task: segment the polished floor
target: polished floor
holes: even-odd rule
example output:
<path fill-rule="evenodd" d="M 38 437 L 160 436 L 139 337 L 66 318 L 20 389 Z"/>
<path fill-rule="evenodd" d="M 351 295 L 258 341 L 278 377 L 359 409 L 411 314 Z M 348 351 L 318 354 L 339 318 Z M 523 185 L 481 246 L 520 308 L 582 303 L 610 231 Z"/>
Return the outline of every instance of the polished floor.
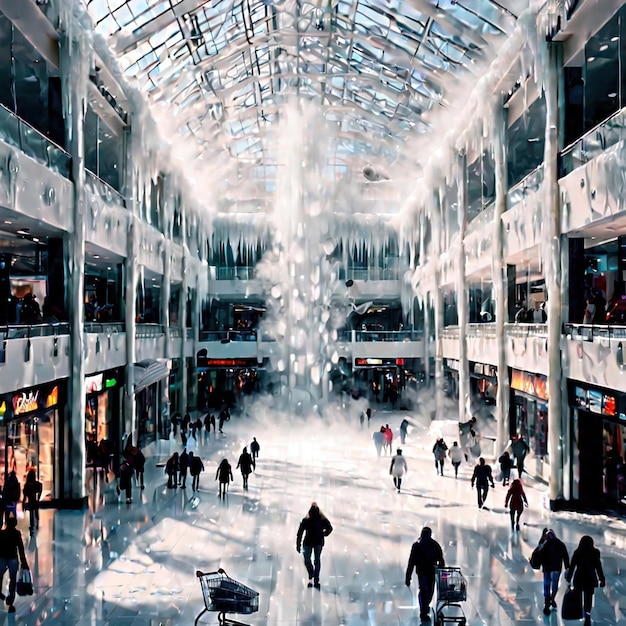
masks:
<path fill-rule="evenodd" d="M 369 428 L 360 428 L 355 407 L 331 417 L 288 423 L 270 411 L 255 411 L 256 419 L 231 419 L 224 432 L 194 445 L 206 464 L 199 492 L 167 489 L 162 464 L 175 442 L 163 442 L 148 460 L 145 491 L 135 490 L 132 505 L 118 499 L 112 484 L 94 492 L 88 512 L 42 511 L 41 527 L 26 545 L 36 584 L 35 596 L 17 599 L 17 614 L 11 615 L 0 609 L 0 624 L 98 626 L 191 625 L 204 605 L 196 570 L 214 571 L 219 568 L 260 593 L 259 612 L 232 617 L 251 625 L 302 626 L 419 625 L 415 583 L 410 590 L 403 583 L 410 546 L 426 523 L 443 547 L 447 564 L 460 566 L 468 581 L 468 597 L 463 607 L 469 625 L 562 624 L 556 612 L 546 618 L 542 613 L 542 578 L 527 562 L 544 526 L 552 526 L 572 551 L 582 533 L 592 535 L 601 550 L 608 584 L 596 593 L 593 624 L 626 624 L 626 553 L 620 550 L 626 537 L 626 525 L 610 518 L 567 513 L 551 513 L 544 508 L 546 486 L 530 481 L 527 488 L 530 504 L 521 533 L 512 533 L 504 507 L 505 490 L 499 485 L 488 495 L 489 510 L 478 510 L 470 484 L 471 464 L 462 467 L 458 481 L 447 464 L 443 478 L 436 475 L 431 452 L 435 434 L 451 432 L 447 425 L 409 416 L 414 425 L 403 448 L 410 468 L 400 495 L 395 492 L 389 472 L 389 458 L 377 458 L 371 436 L 385 422 L 397 433 L 403 413 L 375 412 Z M 295 548 L 297 526 L 314 499 L 335 527 L 322 554 L 321 590 L 309 589 L 302 559 Z M 254 435 L 258 438 L 262 451 L 247 492 L 243 490 L 240 472 L 234 469 L 238 455 Z M 224 456 L 232 462 L 235 479 L 225 500 L 217 497 L 216 465 Z M 217 624 L 216 612 L 203 615 L 199 623 Z M 27 539 L 27 520 L 19 521 Z"/>

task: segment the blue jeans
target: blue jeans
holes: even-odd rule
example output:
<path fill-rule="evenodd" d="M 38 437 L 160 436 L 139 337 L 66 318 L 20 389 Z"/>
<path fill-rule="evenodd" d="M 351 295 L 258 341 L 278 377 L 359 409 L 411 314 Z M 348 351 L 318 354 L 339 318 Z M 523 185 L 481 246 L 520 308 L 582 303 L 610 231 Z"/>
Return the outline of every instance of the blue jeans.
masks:
<path fill-rule="evenodd" d="M 7 605 L 12 605 L 15 598 L 16 583 L 18 568 L 18 559 L 16 558 L 9 559 L 5 558 L 0 558 L 0 588 L 1 590 L 5 571 L 8 569 L 10 578 L 9 585 L 9 594 L 7 597 Z"/>
<path fill-rule="evenodd" d="M 547 571 L 543 570 L 543 589 L 544 597 L 550 599 L 554 599 L 558 590 L 559 581 L 560 577 L 560 571 Z"/>
<path fill-rule="evenodd" d="M 308 573 L 309 579 L 314 578 L 317 583 L 319 578 L 321 564 L 320 559 L 321 559 L 322 545 L 314 546 L 305 546 L 302 547 L 302 551 L 305 565 Z M 311 562 L 311 558 L 312 552 L 314 555 L 314 563 Z"/>
<path fill-rule="evenodd" d="M 426 574 L 418 574 L 418 582 L 419 588 L 418 599 L 420 607 L 420 615 L 425 615 L 429 613 L 430 609 L 430 604 L 434 595 L 435 583 L 435 574 L 434 572 Z"/>

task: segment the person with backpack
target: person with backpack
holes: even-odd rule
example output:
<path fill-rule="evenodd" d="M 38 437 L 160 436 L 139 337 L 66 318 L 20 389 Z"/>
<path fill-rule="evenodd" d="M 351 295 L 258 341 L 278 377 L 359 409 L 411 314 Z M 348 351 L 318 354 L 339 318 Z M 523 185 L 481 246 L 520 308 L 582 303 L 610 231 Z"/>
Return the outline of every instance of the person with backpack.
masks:
<path fill-rule="evenodd" d="M 29 511 L 29 531 L 32 536 L 35 529 L 39 527 L 39 504 L 42 493 L 43 487 L 41 482 L 37 480 L 35 469 L 30 469 L 27 474 L 25 485 L 23 491 L 23 509 Z"/>
<path fill-rule="evenodd" d="M 20 500 L 21 494 L 21 487 L 14 468 L 6 477 L 2 493 L 2 499 L 5 515 L 7 522 L 11 515 L 17 518 L 17 504 Z"/>
<path fill-rule="evenodd" d="M 165 473 L 167 474 L 168 478 L 167 488 L 176 488 L 177 484 L 179 468 L 179 456 L 176 451 L 168 460 L 165 467 Z"/>
<path fill-rule="evenodd" d="M 226 493 L 229 483 L 233 480 L 232 469 L 230 464 L 225 457 L 220 463 L 217 469 L 215 480 L 219 480 L 219 497 L 225 497 Z"/>
<path fill-rule="evenodd" d="M 314 587 L 320 589 L 321 555 L 325 540 L 332 532 L 333 528 L 329 520 L 320 510 L 316 502 L 313 502 L 306 516 L 301 521 L 297 532 L 296 543 L 296 549 L 298 553 L 302 552 L 306 569 L 308 574 L 308 588 Z M 314 561 L 310 560 L 313 554 Z"/>
<path fill-rule="evenodd" d="M 532 555 L 536 562 L 531 562 L 531 566 L 540 566 L 543 572 L 544 615 L 550 615 L 551 609 L 557 607 L 555 599 L 558 589 L 560 576 L 562 569 L 568 570 L 570 566 L 570 560 L 567 548 L 552 529 L 546 529 L 544 532 L 536 550 Z"/>
<path fill-rule="evenodd" d="M 591 622 L 590 616 L 595 590 L 598 586 L 605 587 L 606 581 L 601 561 L 600 552 L 594 545 L 593 537 L 586 535 L 581 538 L 578 546 L 574 552 L 566 576 L 567 582 L 572 584 L 575 591 L 583 596 L 584 626 L 590 626 Z"/>
<path fill-rule="evenodd" d="M 502 486 L 507 486 L 509 483 L 511 470 L 514 465 L 509 452 L 505 450 L 498 460 L 500 465 L 501 471 Z"/>
<path fill-rule="evenodd" d="M 199 481 L 200 473 L 205 469 L 200 457 L 196 454 L 194 456 L 193 452 L 189 452 L 189 462 L 190 474 L 192 477 L 192 491 L 199 491 Z"/>
<path fill-rule="evenodd" d="M 23 541 L 21 533 L 17 527 L 17 519 L 12 514 L 7 520 L 5 529 L 0 530 L 0 589 L 3 588 L 4 573 L 9 569 L 9 593 L 6 599 L 9 613 L 15 613 L 16 610 L 14 604 L 16 590 L 18 567 L 18 554 L 21 568 L 27 570 L 29 569 L 25 554 Z M 5 598 L 2 594 L 1 599 Z"/>

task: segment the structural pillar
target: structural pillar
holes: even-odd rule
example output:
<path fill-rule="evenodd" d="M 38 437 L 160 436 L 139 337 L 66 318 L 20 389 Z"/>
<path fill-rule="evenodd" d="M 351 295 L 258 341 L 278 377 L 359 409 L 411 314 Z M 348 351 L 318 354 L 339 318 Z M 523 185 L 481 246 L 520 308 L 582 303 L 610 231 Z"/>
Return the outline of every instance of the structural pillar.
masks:
<path fill-rule="evenodd" d="M 505 448 L 509 439 L 509 421 L 510 387 L 506 351 L 505 324 L 508 318 L 508 286 L 503 244 L 502 215 L 507 209 L 508 176 L 507 161 L 507 112 L 498 96 L 493 111 L 493 138 L 495 187 L 495 201 L 493 217 L 493 233 L 492 276 L 496 305 L 495 328 L 497 351 L 497 368 L 496 415 L 497 424 L 496 435 L 496 454 L 500 454 Z"/>
<path fill-rule="evenodd" d="M 188 406 L 187 390 L 188 379 L 185 353 L 186 337 L 187 297 L 187 292 L 189 283 L 188 270 L 188 249 L 186 219 L 184 209 L 181 212 L 181 230 L 183 234 L 182 277 L 180 308 L 180 318 L 183 331 L 182 334 L 181 348 L 179 356 L 180 360 L 179 374 L 180 376 L 180 384 L 179 405 L 177 409 L 182 417 L 187 412 Z"/>
<path fill-rule="evenodd" d="M 458 223 L 458 241 L 456 265 L 457 278 L 456 283 L 457 307 L 459 338 L 458 398 L 459 420 L 466 421 L 471 417 L 470 404 L 470 377 L 467 344 L 468 308 L 469 308 L 465 267 L 465 253 L 464 240 L 467 228 L 468 200 L 468 188 L 467 157 L 464 153 L 458 157 L 457 219 Z"/>
<path fill-rule="evenodd" d="M 85 357 L 84 324 L 85 214 L 84 126 L 90 54 L 86 33 L 75 27 L 71 32 L 61 32 L 59 44 L 59 61 L 64 91 L 63 95 L 64 113 L 69 150 L 72 160 L 73 201 L 72 210 L 73 230 L 66 234 L 67 247 L 66 265 L 66 304 L 70 326 L 70 370 L 67 387 L 68 400 L 64 410 L 62 431 L 65 444 L 63 452 L 62 479 L 56 481 L 56 497 L 78 504 L 84 503 L 86 498 L 85 481 L 86 450 L 85 433 L 85 396 L 84 391 Z"/>
<path fill-rule="evenodd" d="M 440 271 L 439 256 L 442 252 L 442 209 L 440 196 L 438 188 L 434 193 L 432 203 L 433 207 L 432 214 L 434 253 L 431 258 L 434 264 L 434 287 L 433 291 L 434 301 L 435 345 L 435 387 L 436 419 L 444 419 L 444 403 L 445 399 L 442 345 L 441 346 L 444 323 L 443 292 L 440 288 Z"/>
<path fill-rule="evenodd" d="M 546 79 L 544 84 L 546 105 L 546 118 L 543 191 L 544 205 L 544 230 L 542 240 L 542 256 L 544 260 L 546 286 L 548 294 L 547 307 L 548 347 L 548 450 L 550 466 L 549 491 L 551 506 L 563 498 L 563 435 L 561 341 L 562 314 L 560 196 L 558 183 L 559 123 L 558 107 L 559 101 L 559 71 L 561 63 L 561 46 L 556 42 L 546 42 Z"/>

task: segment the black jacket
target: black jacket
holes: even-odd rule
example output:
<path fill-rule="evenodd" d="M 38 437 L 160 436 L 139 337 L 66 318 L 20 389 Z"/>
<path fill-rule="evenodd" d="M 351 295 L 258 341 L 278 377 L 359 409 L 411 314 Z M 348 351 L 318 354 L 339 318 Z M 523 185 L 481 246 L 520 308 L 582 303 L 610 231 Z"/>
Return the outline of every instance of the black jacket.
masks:
<path fill-rule="evenodd" d="M 26 565 L 26 560 L 21 532 L 16 528 L 5 527 L 4 529 L 0 530 L 0 557 L 7 559 L 17 559 L 19 551 L 20 562 Z"/>
<path fill-rule="evenodd" d="M 487 465 L 488 464 L 482 465 L 479 464 L 475 466 L 471 482 L 472 488 L 476 482 L 479 486 L 484 486 L 491 482 L 492 487 L 494 484 L 491 466 Z"/>
<path fill-rule="evenodd" d="M 414 543 L 411 550 L 405 577 L 406 585 L 410 585 L 412 575 L 414 570 L 417 572 L 418 576 L 434 576 L 436 567 L 445 567 L 445 562 L 440 544 L 430 537 L 424 536 Z"/>
<path fill-rule="evenodd" d="M 249 474 L 252 472 L 253 462 L 252 456 L 247 452 L 241 454 L 238 461 L 237 468 L 241 468 L 242 474 Z"/>
<path fill-rule="evenodd" d="M 298 551 L 302 545 L 310 547 L 323 546 L 325 537 L 329 536 L 332 532 L 333 528 L 329 520 L 326 517 L 322 516 L 318 518 L 308 517 L 303 518 L 298 529 L 296 545 Z"/>
<path fill-rule="evenodd" d="M 602 585 L 606 584 L 600 557 L 599 549 L 593 548 L 589 551 L 578 548 L 574 552 L 572 558 L 571 563 L 566 575 L 566 579 L 568 583 L 573 580 L 573 587 L 576 589 L 592 589 L 598 586 L 598 580 Z"/>
<path fill-rule="evenodd" d="M 546 540 L 539 549 L 539 557 L 542 568 L 544 572 L 560 572 L 562 568 L 569 569 L 570 565 L 569 555 L 565 543 L 555 537 Z"/>

